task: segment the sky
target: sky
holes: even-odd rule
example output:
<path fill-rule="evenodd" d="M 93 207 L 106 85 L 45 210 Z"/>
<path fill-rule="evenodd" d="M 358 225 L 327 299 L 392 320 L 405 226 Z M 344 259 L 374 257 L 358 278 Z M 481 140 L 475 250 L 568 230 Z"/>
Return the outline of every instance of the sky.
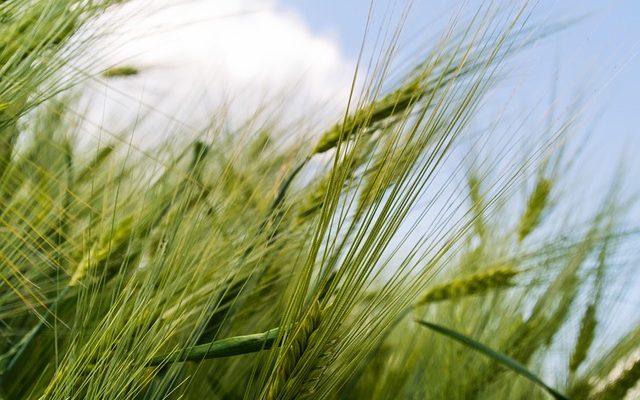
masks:
<path fill-rule="evenodd" d="M 224 108 L 232 120 L 240 120 L 247 112 L 268 105 L 275 112 L 287 111 L 279 118 L 317 117 L 308 123 L 312 129 L 320 129 L 318 121 L 332 121 L 345 108 L 371 2 L 364 0 L 232 0 L 218 1 L 196 0 L 134 0 L 128 5 L 117 25 L 120 33 L 104 53 L 101 66 L 129 62 L 143 67 L 141 79 L 97 85 L 96 90 L 111 104 L 121 102 L 122 109 L 108 112 L 112 117 L 98 116 L 103 124 L 113 120 L 113 130 L 122 129 L 122 112 L 139 113 L 143 102 L 189 127 L 200 126 L 212 113 L 213 108 Z M 622 155 L 632 173 L 640 170 L 636 155 L 639 150 L 640 102 L 637 98 L 640 88 L 640 2 L 635 0 L 600 1 L 596 0 L 541 0 L 531 2 L 530 26 L 543 27 L 559 22 L 581 18 L 566 29 L 553 35 L 520 54 L 510 65 L 509 75 L 502 84 L 503 98 L 508 100 L 512 115 L 525 114 L 537 107 L 556 117 L 566 115 L 578 99 L 582 103 L 578 129 L 592 131 L 591 142 L 608 169 L 616 168 Z M 447 24 L 451 15 L 461 10 L 468 15 L 486 2 L 479 1 L 414 0 L 402 29 L 401 45 L 413 50 L 427 39 L 433 40 Z M 408 3 L 403 0 L 376 0 L 373 4 L 373 32 L 397 27 L 399 16 Z M 120 92 L 133 99 L 133 103 L 118 98 Z M 512 5 L 517 2 L 497 0 L 498 5 Z M 366 42 L 372 44 L 375 35 L 370 34 Z M 141 15 L 134 19 L 131 10 Z"/>
<path fill-rule="evenodd" d="M 381 53 L 374 45 L 378 34 L 387 35 L 401 25 L 397 64 L 405 67 L 420 61 L 419 55 L 431 46 L 456 14 L 462 21 L 487 2 L 476 0 L 459 1 L 445 0 L 377 0 L 372 3 L 365 0 L 224 0 L 132 0 L 115 15 L 106 15 L 113 33 L 107 36 L 98 53 L 90 54 L 88 63 L 99 70 L 113 65 L 133 64 L 143 71 L 136 79 L 91 82 L 92 101 L 99 106 L 89 108 L 99 132 L 93 136 L 125 131 L 132 123 L 154 125 L 149 129 L 136 129 L 154 137 L 136 136 L 135 141 L 141 146 L 159 142 L 160 137 L 188 141 L 217 115 L 219 124 L 233 130 L 260 109 L 264 119 L 277 120 L 284 124 L 296 124 L 296 131 L 320 133 L 341 116 L 345 109 L 364 36 L 368 15 L 372 15 L 365 48 L 368 55 Z M 539 30 L 568 21 L 570 25 L 520 52 L 509 61 L 507 72 L 488 101 L 484 104 L 479 120 L 487 124 L 498 118 L 505 118 L 505 127 L 518 125 L 525 116 L 524 135 L 533 138 L 539 136 L 552 119 L 558 126 L 569 118 L 574 119 L 572 136 L 590 136 L 580 172 L 574 176 L 576 185 L 601 190 L 622 165 L 632 190 L 638 190 L 637 179 L 640 174 L 640 100 L 640 0 L 595 1 L 561 0 L 539 0 L 530 2 L 527 24 Z M 509 8 L 520 2 L 497 0 L 493 4 Z M 147 113 L 154 118 L 138 118 Z"/>
<path fill-rule="evenodd" d="M 343 115 L 348 100 L 369 14 L 371 18 L 369 33 L 364 42 L 367 55 L 380 54 L 380 47 L 375 48 L 377 34 L 388 35 L 402 26 L 396 65 L 406 67 L 420 61 L 420 54 L 428 50 L 456 14 L 461 22 L 487 2 L 483 1 L 406 0 L 324 0 L 132 0 L 106 17 L 110 31 L 97 53 L 89 54 L 87 64 L 98 71 L 115 65 L 133 64 L 143 72 L 135 78 L 89 81 L 88 86 L 93 107 L 87 107 L 93 128 L 87 129 L 89 141 L 101 140 L 135 129 L 130 141 L 142 149 L 166 141 L 187 144 L 209 124 L 232 131 L 250 119 L 255 126 L 264 121 L 278 121 L 295 141 L 311 134 L 319 135 Z M 587 1 L 569 0 L 540 0 L 529 3 L 528 26 L 539 30 L 572 20 L 568 27 L 535 43 L 509 60 L 504 76 L 481 108 L 471 129 L 481 131 L 498 119 L 503 124 L 493 147 L 491 167 L 499 175 L 501 166 L 526 160 L 532 147 L 525 142 L 534 142 L 553 128 L 572 120 L 570 142 L 583 149 L 571 174 L 563 174 L 574 199 L 582 199 L 570 214 L 590 213 L 622 169 L 625 179 L 624 197 L 640 193 L 640 131 L 640 56 L 640 0 Z M 522 3 L 503 0 L 495 0 L 496 7 L 508 8 Z M 635 206 L 630 223 L 640 224 L 640 206 Z M 519 197 L 526 198 L 525 187 Z"/>
<path fill-rule="evenodd" d="M 522 85 L 526 95 L 517 97 L 525 110 L 537 101 L 544 101 L 551 91 L 552 83 L 557 76 L 556 94 L 559 111 L 580 96 L 584 96 L 588 108 L 583 119 L 588 122 L 596 114 L 594 139 L 608 154 L 608 162 L 614 162 L 613 155 L 624 151 L 632 159 L 640 148 L 640 102 L 638 98 L 640 85 L 640 0 L 541 0 L 531 2 L 533 11 L 532 23 L 540 26 L 566 20 L 579 19 L 570 27 L 535 46 L 518 60 L 520 69 L 508 84 Z M 313 0 L 280 0 L 280 8 L 298 13 L 302 16 L 312 31 L 336 42 L 347 57 L 354 60 L 360 50 L 366 18 L 370 5 L 369 1 Z M 451 14 L 461 6 L 472 12 L 487 1 L 473 0 L 469 1 L 415 0 L 410 5 L 411 11 L 403 29 L 409 38 L 415 32 L 438 30 Z M 401 8 L 408 2 L 389 0 L 380 0 L 373 3 L 376 9 Z M 511 3 L 497 1 L 497 5 Z M 634 171 L 640 178 L 640 169 Z"/>
<path fill-rule="evenodd" d="M 132 0 L 115 15 L 105 16 L 114 31 L 90 58 L 88 64 L 99 69 L 121 64 L 134 64 L 143 72 L 133 79 L 91 82 L 92 101 L 99 106 L 89 108 L 98 131 L 94 137 L 126 131 L 133 121 L 148 136 L 137 135 L 134 140 L 140 146 L 149 146 L 163 138 L 188 141 L 217 116 L 215 123 L 232 130 L 260 110 L 262 117 L 293 126 L 291 136 L 310 132 L 319 134 L 343 115 L 347 102 L 369 14 L 371 18 L 369 33 L 364 42 L 369 55 L 382 52 L 374 46 L 377 34 L 387 35 L 401 25 L 398 61 L 404 68 L 420 61 L 420 54 L 428 50 L 456 14 L 462 22 L 487 2 L 479 0 L 456 1 L 450 0 L 321 0 Z M 573 197 L 583 196 L 591 206 L 621 167 L 627 180 L 627 195 L 640 191 L 640 131 L 640 0 L 538 0 L 529 2 L 527 24 L 539 31 L 571 20 L 569 26 L 533 44 L 508 61 L 506 73 L 479 114 L 479 130 L 499 118 L 505 121 L 502 137 L 517 135 L 508 130 L 524 122 L 518 135 L 534 139 L 544 133 L 551 119 L 557 127 L 570 118 L 573 142 L 583 144 L 582 138 L 588 136 L 577 173 L 570 177 L 573 187 L 586 189 Z M 500 8 L 516 7 L 520 1 L 495 0 L 491 3 Z M 529 149 L 524 146 L 519 150 L 524 160 Z M 640 210 L 636 211 L 636 221 L 640 222 Z M 143 130 L 140 124 L 154 125 Z M 138 118 L 149 113 L 153 118 Z"/>

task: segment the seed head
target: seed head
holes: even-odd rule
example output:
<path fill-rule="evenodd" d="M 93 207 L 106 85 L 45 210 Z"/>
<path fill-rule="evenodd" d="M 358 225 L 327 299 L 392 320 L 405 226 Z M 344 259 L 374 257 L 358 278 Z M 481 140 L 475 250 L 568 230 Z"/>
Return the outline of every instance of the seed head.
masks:
<path fill-rule="evenodd" d="M 508 287 L 512 286 L 514 277 L 519 273 L 516 269 L 509 267 L 502 267 L 484 271 L 437 286 L 427 290 L 416 303 L 415 306 L 421 306 L 430 303 L 454 299 L 489 291 L 493 289 Z"/>
<path fill-rule="evenodd" d="M 548 200 L 552 185 L 551 180 L 542 177 L 538 182 L 527 203 L 526 209 L 520 221 L 518 232 L 518 237 L 519 241 L 524 240 L 539 224 L 541 220 L 542 214 L 548 204 Z"/>

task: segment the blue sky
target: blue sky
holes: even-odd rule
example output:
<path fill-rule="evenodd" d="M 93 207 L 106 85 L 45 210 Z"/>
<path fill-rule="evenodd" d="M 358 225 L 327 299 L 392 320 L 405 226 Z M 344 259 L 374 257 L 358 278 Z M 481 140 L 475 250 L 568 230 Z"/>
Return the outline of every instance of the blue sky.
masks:
<path fill-rule="evenodd" d="M 205 0 L 136 0 L 131 5 L 150 12 L 141 21 L 127 17 L 126 30 L 142 32 L 139 40 L 129 40 L 133 34 L 123 36 L 124 42 L 112 46 L 106 65 L 127 61 L 142 66 L 145 72 L 139 79 L 110 85 L 124 91 L 138 104 L 141 99 L 177 119 L 191 122 L 211 116 L 211 105 L 225 103 L 231 96 L 239 106 L 229 108 L 241 114 L 260 106 L 259 102 L 277 95 L 280 89 L 288 86 L 291 93 L 281 97 L 291 100 L 281 108 L 289 115 L 314 116 L 320 109 L 343 110 L 361 44 L 370 3 L 366 0 L 228 0 L 221 2 Z M 531 1 L 530 26 L 542 27 L 561 21 L 583 17 L 581 21 L 527 49 L 509 64 L 509 74 L 500 85 L 501 97 L 484 108 L 489 121 L 505 102 L 515 120 L 535 109 L 543 116 L 551 109 L 557 122 L 571 115 L 570 108 L 579 98 L 583 103 L 575 130 L 591 133 L 590 158 L 580 179 L 590 182 L 597 176 L 607 179 L 624 158 L 630 178 L 640 175 L 640 135 L 638 131 L 640 124 L 640 56 L 640 0 L 597 1 L 559 0 Z M 485 3 L 480 0 L 457 1 L 447 0 L 415 0 L 403 29 L 403 45 L 415 45 L 440 34 L 453 12 L 462 8 L 469 14 Z M 403 0 L 376 0 L 374 4 L 378 17 L 401 12 L 407 2 Z M 138 107 L 129 105 L 114 113 L 113 121 L 123 121 L 122 112 L 137 112 Z M 526 123 L 531 135 L 539 134 L 540 117 Z M 374 24 L 373 33 L 395 24 L 381 22 L 379 17 Z M 161 34 L 145 35 L 148 28 L 162 26 Z M 520 4 L 507 0 L 495 0 L 497 6 Z M 330 107 L 319 108 L 314 104 L 330 101 Z M 104 93 L 111 101 L 119 93 Z M 552 108 L 552 88 L 557 88 Z M 335 121 L 335 113 L 324 121 Z M 209 96 L 202 102 L 202 92 Z"/>
<path fill-rule="evenodd" d="M 636 155 L 640 150 L 640 101 L 638 97 L 640 87 L 640 1 L 634 0 L 602 1 L 594 0 L 543 0 L 533 3 L 532 23 L 541 25 L 584 16 L 580 22 L 542 42 L 518 58 L 513 77 L 504 84 L 507 89 L 511 85 L 522 87 L 522 95 L 513 98 L 524 111 L 532 105 L 548 100 L 555 70 L 558 78 L 556 115 L 560 115 L 580 95 L 588 105 L 581 119 L 586 129 L 594 128 L 592 144 L 597 150 L 595 155 L 610 168 L 616 167 L 622 153 L 629 159 L 629 174 L 640 176 Z M 355 60 L 360 47 L 369 5 L 369 1 L 317 0 L 279 0 L 280 6 L 284 9 L 298 13 L 315 33 L 336 41 L 347 58 Z M 463 5 L 469 11 L 473 11 L 484 2 L 477 0 L 464 2 L 436 0 L 414 0 L 404 30 L 408 36 L 415 32 L 435 35 L 449 14 Z M 377 0 L 374 5 L 378 10 L 401 9 L 406 2 L 394 0 Z"/>
<path fill-rule="evenodd" d="M 230 76 L 240 82 L 255 84 L 257 77 L 252 69 L 268 71 L 270 82 L 279 71 L 285 71 L 285 81 L 290 80 L 291 71 L 298 69 L 310 71 L 311 77 L 307 82 L 321 82 L 320 87 L 329 85 L 342 86 L 355 62 L 361 43 L 370 2 L 366 0 L 227 0 L 221 2 L 194 0 L 138 0 L 131 3 L 159 11 L 153 20 L 171 34 L 147 36 L 148 41 L 133 41 L 126 37 L 126 43 L 113 47 L 119 51 L 128 47 L 128 56 L 143 52 L 147 55 L 139 62 L 150 66 L 148 83 L 160 69 L 173 69 L 171 79 L 187 64 L 199 66 L 203 73 L 200 78 L 209 79 L 213 76 Z M 585 17 L 582 21 L 531 48 L 518 58 L 511 76 L 505 83 L 506 88 L 522 87 L 523 94 L 513 97 L 526 109 L 533 103 L 548 100 L 554 71 L 558 69 L 558 114 L 579 95 L 588 101 L 590 113 L 599 115 L 599 131 L 616 145 L 636 140 L 640 117 L 640 56 L 640 1 L 634 0 L 539 0 L 530 2 L 534 11 L 530 25 L 540 26 L 579 17 Z M 441 32 L 452 12 L 462 7 L 470 13 L 486 2 L 480 0 L 413 0 L 411 11 L 404 27 L 404 43 L 418 43 L 408 38 L 429 38 Z M 402 11 L 407 0 L 375 0 L 376 15 L 385 15 L 386 10 Z M 152 23 L 131 22 L 129 29 L 147 30 Z M 495 0 L 496 5 L 511 5 L 519 3 L 508 0 Z M 185 6 L 168 8 L 167 4 L 177 3 Z M 252 15 L 243 13 L 252 10 L 260 11 Z M 281 85 L 281 81 L 276 79 L 274 85 Z M 315 65 L 324 62 L 320 69 Z"/>

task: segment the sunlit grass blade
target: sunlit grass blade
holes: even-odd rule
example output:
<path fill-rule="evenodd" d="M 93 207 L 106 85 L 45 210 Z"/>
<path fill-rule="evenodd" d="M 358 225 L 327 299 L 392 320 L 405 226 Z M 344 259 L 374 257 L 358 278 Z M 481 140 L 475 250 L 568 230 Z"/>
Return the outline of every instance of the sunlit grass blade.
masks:
<path fill-rule="evenodd" d="M 279 332 L 279 328 L 275 328 L 262 333 L 234 337 L 218 340 L 213 342 L 175 351 L 169 354 L 155 357 L 148 365 L 153 366 L 167 363 L 182 362 L 197 362 L 208 359 L 234 356 L 238 355 L 247 354 L 270 349 L 274 344 Z"/>
<path fill-rule="evenodd" d="M 541 387 L 557 400 L 570 400 L 565 396 L 547 385 L 537 376 L 520 363 L 504 354 L 494 350 L 458 332 L 449 329 L 440 325 L 421 320 L 417 320 L 416 322 L 438 333 L 446 336 L 460 343 L 473 350 L 484 354 L 500 364 L 508 368 Z"/>

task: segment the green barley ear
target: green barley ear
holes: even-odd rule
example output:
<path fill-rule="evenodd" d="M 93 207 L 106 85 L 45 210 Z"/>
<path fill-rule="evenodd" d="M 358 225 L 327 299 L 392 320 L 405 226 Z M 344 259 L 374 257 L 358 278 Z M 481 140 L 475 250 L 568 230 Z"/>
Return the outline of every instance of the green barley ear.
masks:
<path fill-rule="evenodd" d="M 78 184 L 84 183 L 94 177 L 95 173 L 100 170 L 100 169 L 113 153 L 116 147 L 112 145 L 106 145 L 98 150 L 93 160 L 80 171 L 75 179 L 75 183 Z"/>
<path fill-rule="evenodd" d="M 596 306 L 592 303 L 587 308 L 581 322 L 581 326 L 576 345 L 574 351 L 571 356 L 569 367 L 571 372 L 575 372 L 586 358 L 589 348 L 590 348 L 595 336 L 595 332 L 597 324 L 596 311 Z"/>
<path fill-rule="evenodd" d="M 607 399 L 623 399 L 625 392 L 629 392 L 634 386 L 632 381 L 638 382 L 638 376 L 633 377 L 638 371 L 638 363 L 640 359 L 640 350 L 638 346 L 640 342 L 640 324 L 635 327 L 599 356 L 589 367 L 585 374 L 572 383 L 570 390 L 571 398 L 576 399 L 600 400 Z"/>
<path fill-rule="evenodd" d="M 205 160 L 210 150 L 209 146 L 203 142 L 198 140 L 193 145 L 193 158 L 189 168 L 189 172 L 197 179 L 200 179 L 200 173 L 201 173 L 205 163 Z"/>
<path fill-rule="evenodd" d="M 476 175 L 470 175 L 468 181 L 469 190 L 469 194 L 471 201 L 474 220 L 474 227 L 478 236 L 482 238 L 485 236 L 484 213 L 484 199 L 480 187 L 480 181 Z"/>
<path fill-rule="evenodd" d="M 357 216 L 361 216 L 366 209 L 382 199 L 385 193 L 388 189 L 402 180 L 404 175 L 417 163 L 424 148 L 429 140 L 422 140 L 407 144 L 403 148 L 399 149 L 394 148 L 397 144 L 398 138 L 394 136 L 389 136 L 381 152 L 379 152 L 373 164 L 367 171 L 367 179 L 363 182 L 356 213 Z"/>
<path fill-rule="evenodd" d="M 615 379 L 607 383 L 602 390 L 598 391 L 589 397 L 590 400 L 614 400 L 625 399 L 627 394 L 633 389 L 640 380 L 640 352 L 636 351 L 629 356 L 619 367 Z"/>
<path fill-rule="evenodd" d="M 105 237 L 93 246 L 91 250 L 85 254 L 76 268 L 74 273 L 71 277 L 68 286 L 73 287 L 81 283 L 89 273 L 105 265 L 112 254 L 127 250 L 126 249 L 133 236 L 133 232 L 136 227 L 133 216 L 128 216 L 117 225 L 111 236 Z"/>
<path fill-rule="evenodd" d="M 519 241 L 522 241 L 540 224 L 542 215 L 548 204 L 550 194 L 552 187 L 552 181 L 545 178 L 540 178 L 534 190 L 528 199 L 525 211 L 521 218 L 518 229 L 518 237 Z"/>
<path fill-rule="evenodd" d="M 601 302 L 603 289 L 606 277 L 605 276 L 606 261 L 610 239 L 607 237 L 604 242 L 598 256 L 598 264 L 595 277 L 595 292 L 582 318 L 580 331 L 578 337 L 573 353 L 571 355 L 569 367 L 571 372 L 575 372 L 578 368 L 585 360 L 595 337 L 595 333 L 598 322 L 597 317 L 597 305 Z"/>
<path fill-rule="evenodd" d="M 342 158 L 336 168 L 339 174 L 344 176 L 345 184 L 348 188 L 349 183 L 356 178 L 356 171 L 369 160 L 377 143 L 375 139 L 368 136 L 359 138 L 353 145 L 343 159 Z M 335 179 L 333 171 L 327 171 L 302 199 L 300 209 L 298 210 L 297 221 L 299 223 L 307 220 L 321 209 L 324 203 L 325 197 L 333 179 Z"/>
<path fill-rule="evenodd" d="M 419 299 L 414 306 L 421 306 L 431 303 L 460 298 L 476 294 L 485 293 L 496 289 L 505 288 L 513 286 L 513 279 L 520 272 L 512 267 L 499 267 L 454 280 L 427 290 Z"/>
<path fill-rule="evenodd" d="M 592 398 L 589 395 L 592 389 L 592 385 L 586 380 L 583 380 L 575 384 L 571 387 L 568 393 L 567 393 L 570 399 L 588 399 Z"/>
<path fill-rule="evenodd" d="M 107 78 L 111 78 L 130 77 L 139 75 L 141 71 L 137 67 L 129 65 L 125 65 L 121 66 L 112 67 L 107 69 L 102 73 L 102 77 Z"/>
<path fill-rule="evenodd" d="M 441 49 L 442 53 L 434 59 L 429 59 L 415 69 L 402 80 L 406 83 L 377 100 L 347 116 L 343 122 L 335 125 L 323 134 L 311 154 L 323 153 L 337 147 L 338 143 L 348 141 L 360 134 L 370 134 L 399 122 L 404 122 L 415 107 L 422 102 L 430 102 L 436 93 L 441 90 L 445 90 L 450 84 L 464 79 L 483 69 L 498 54 L 482 55 L 482 49 L 478 48 L 477 53 L 469 47 L 463 46 L 457 49 L 451 48 Z M 448 61 L 442 62 L 447 57 Z"/>
<path fill-rule="evenodd" d="M 305 221 L 321 209 L 327 192 L 330 186 L 330 176 L 326 176 L 321 178 L 317 184 L 312 189 L 302 200 L 300 208 L 298 211 L 297 220 L 299 222 Z"/>
<path fill-rule="evenodd" d="M 257 158 L 261 156 L 270 149 L 273 144 L 273 139 L 269 130 L 265 129 L 258 132 L 254 138 L 249 142 L 247 150 L 247 155 L 252 158 Z"/>
<path fill-rule="evenodd" d="M 321 311 L 319 303 L 314 300 L 311 307 L 306 316 L 299 326 L 295 328 L 294 338 L 289 342 L 285 353 L 277 365 L 274 377 L 266 389 L 266 394 L 265 399 L 270 400 L 279 399 L 282 393 L 286 388 L 287 384 L 294 373 L 299 360 L 312 343 L 312 336 L 319 326 L 321 321 Z"/>
<path fill-rule="evenodd" d="M 314 154 L 323 153 L 336 147 L 340 141 L 347 141 L 356 136 L 358 132 L 371 133 L 381 126 L 383 122 L 392 118 L 403 114 L 410 110 L 426 93 L 422 83 L 424 77 L 420 75 L 401 87 L 368 106 L 358 110 L 352 115 L 347 117 L 343 123 L 338 123 L 322 135 L 312 152 Z"/>

